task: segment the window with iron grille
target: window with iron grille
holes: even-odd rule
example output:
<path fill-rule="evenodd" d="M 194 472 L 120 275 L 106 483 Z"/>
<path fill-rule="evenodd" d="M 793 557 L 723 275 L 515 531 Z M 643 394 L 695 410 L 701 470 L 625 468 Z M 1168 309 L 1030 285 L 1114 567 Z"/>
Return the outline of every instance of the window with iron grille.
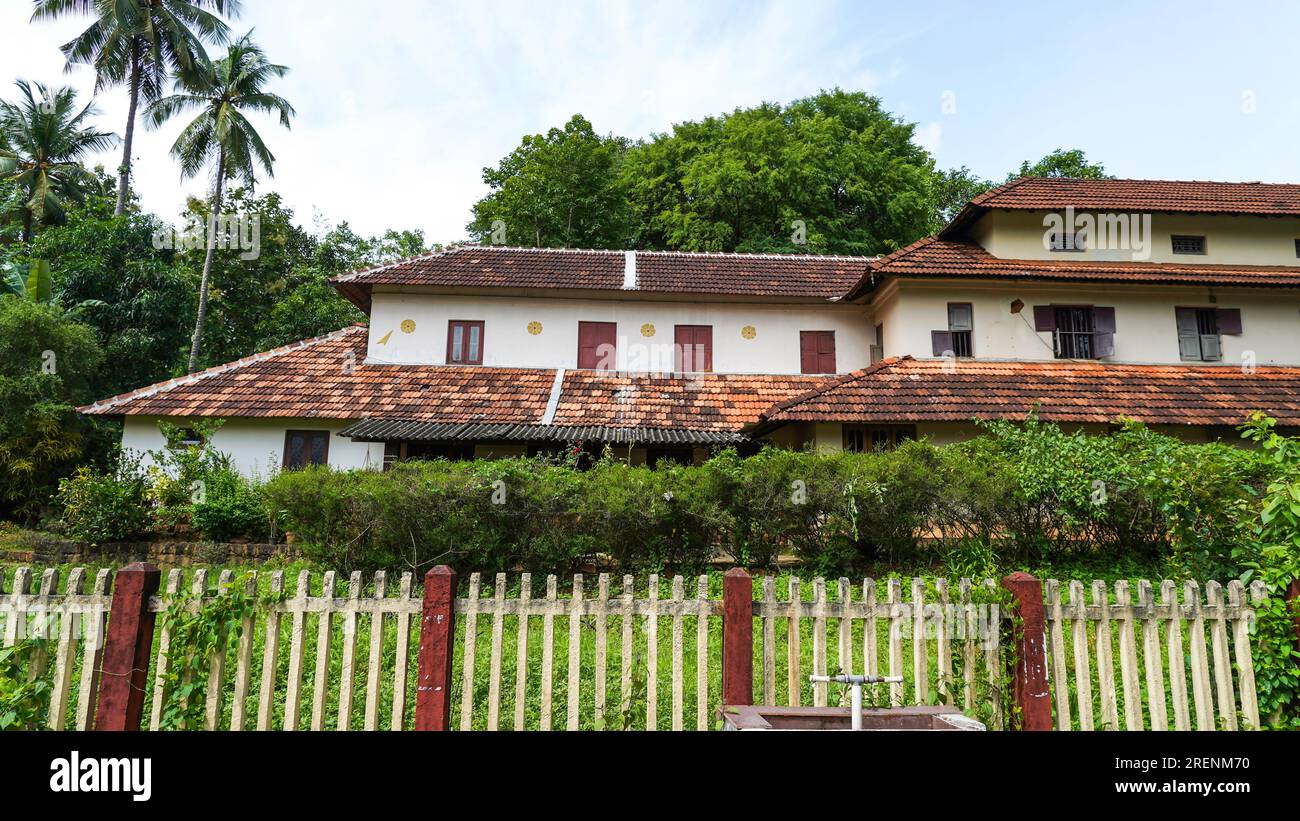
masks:
<path fill-rule="evenodd" d="M 1077 233 L 1051 233 L 1049 240 L 1049 247 L 1051 251 L 1066 251 L 1071 252 L 1078 251 L 1080 252 L 1085 250 L 1083 241 Z"/>
<path fill-rule="evenodd" d="M 1055 307 L 1056 319 L 1055 344 L 1057 358 L 1084 359 L 1094 358 L 1093 338 L 1095 330 L 1094 314 L 1092 307 Z"/>
<path fill-rule="evenodd" d="M 1172 243 L 1172 252 L 1176 254 L 1205 254 L 1205 236 L 1173 235 L 1171 239 Z"/>
<path fill-rule="evenodd" d="M 957 357 L 973 357 L 973 307 L 971 303 L 949 303 L 947 307 L 951 347 L 953 355 Z"/>

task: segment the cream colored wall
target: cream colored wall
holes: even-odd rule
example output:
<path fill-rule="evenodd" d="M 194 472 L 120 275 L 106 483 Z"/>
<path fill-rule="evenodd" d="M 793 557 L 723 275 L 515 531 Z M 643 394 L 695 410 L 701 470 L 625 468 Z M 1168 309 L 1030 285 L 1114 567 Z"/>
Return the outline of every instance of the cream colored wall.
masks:
<path fill-rule="evenodd" d="M 359 442 L 335 435 L 351 422 L 346 420 L 298 419 L 231 418 L 212 436 L 212 445 L 216 449 L 231 456 L 234 466 L 246 476 L 266 478 L 278 471 L 282 464 L 286 430 L 327 430 L 331 432 L 327 457 L 330 466 L 339 469 L 381 469 L 383 464 L 384 444 Z M 125 418 L 122 440 L 123 448 L 146 455 L 145 464 L 152 463 L 146 453 L 163 449 L 167 445 L 157 425 L 158 417 L 129 416 Z M 172 424 L 181 426 L 185 420 L 177 418 L 166 418 Z"/>
<path fill-rule="evenodd" d="M 1109 285 L 1103 286 L 1001 282 L 904 281 L 880 295 L 874 312 L 885 327 L 885 355 L 932 358 L 931 330 L 947 330 L 947 303 L 970 302 L 974 311 L 974 356 L 979 359 L 1053 360 L 1052 333 L 1033 331 L 1033 305 L 1074 304 L 1114 306 L 1116 318 L 1115 355 L 1106 361 L 1160 363 L 1180 363 L 1174 306 L 1238 308 L 1241 312 L 1243 334 L 1222 336 L 1223 363 L 1240 365 L 1248 352 L 1253 352 L 1256 364 L 1300 364 L 1300 293 L 1254 289 L 1213 289 L 1217 302 L 1210 302 L 1210 289 Z M 1018 297 L 1025 303 L 1020 315 L 1010 314 L 1010 303 Z"/>
<path fill-rule="evenodd" d="M 1294 242 L 1300 237 L 1300 219 L 1233 216 L 1165 214 L 1151 214 L 1150 257 L 1145 261 L 1193 264 L 1223 264 L 1300 266 Z M 1134 258 L 1129 250 L 1097 249 L 1080 252 L 1051 252 L 1045 245 L 1045 236 L 1049 229 L 1043 225 L 1045 215 L 1053 212 L 996 211 L 985 214 L 970 230 L 971 238 L 997 257 L 1012 259 L 1094 260 L 1129 260 Z M 1171 247 L 1171 235 L 1205 235 L 1206 254 L 1201 255 L 1173 254 Z"/>
<path fill-rule="evenodd" d="M 872 325 L 865 320 L 866 309 L 859 305 L 820 305 L 575 299 L 381 293 L 373 296 L 368 355 L 372 361 L 403 363 L 445 364 L 448 320 L 484 320 L 484 365 L 501 367 L 574 368 L 577 364 L 578 321 L 616 322 L 619 341 L 620 370 L 672 370 L 675 323 L 713 326 L 713 368 L 716 373 L 800 373 L 799 338 L 800 330 L 834 330 L 836 335 L 836 366 L 843 373 L 869 365 Z M 743 339 L 741 329 L 750 324 L 757 330 L 754 339 Z M 647 323 L 655 325 L 654 337 L 644 337 L 640 329 Z M 542 332 L 535 336 L 528 332 L 529 322 L 541 322 Z M 416 324 L 411 334 L 401 331 L 402 321 L 409 319 Z"/>

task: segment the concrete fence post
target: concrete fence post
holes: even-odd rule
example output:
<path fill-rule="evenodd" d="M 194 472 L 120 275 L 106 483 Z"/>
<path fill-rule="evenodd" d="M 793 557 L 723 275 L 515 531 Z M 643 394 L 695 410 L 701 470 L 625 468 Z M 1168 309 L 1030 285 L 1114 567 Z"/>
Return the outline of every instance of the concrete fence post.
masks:
<path fill-rule="evenodd" d="M 1015 598 L 1015 613 L 1020 621 L 1015 625 L 1012 640 L 1012 647 L 1016 660 L 1013 690 L 1015 700 L 1021 709 L 1019 729 L 1029 731 L 1052 730 L 1052 708 L 1048 681 L 1045 636 L 1045 614 L 1041 582 L 1028 573 L 1016 572 L 1004 578 L 1001 583 Z"/>
<path fill-rule="evenodd" d="M 156 616 L 149 608 L 149 599 L 158 590 L 161 574 L 157 567 L 148 563 L 139 562 L 130 564 L 117 573 L 113 586 L 106 641 L 103 650 L 95 730 L 120 731 L 138 731 L 140 727 Z"/>
<path fill-rule="evenodd" d="M 418 662 L 415 727 L 416 731 L 445 731 L 450 729 L 451 697 L 455 630 L 454 617 L 456 586 L 456 572 L 448 566 L 440 565 L 429 570 L 425 576 Z"/>
<path fill-rule="evenodd" d="M 722 697 L 724 705 L 753 705 L 753 618 L 752 579 L 746 571 L 740 568 L 733 568 L 725 573 L 723 597 Z"/>

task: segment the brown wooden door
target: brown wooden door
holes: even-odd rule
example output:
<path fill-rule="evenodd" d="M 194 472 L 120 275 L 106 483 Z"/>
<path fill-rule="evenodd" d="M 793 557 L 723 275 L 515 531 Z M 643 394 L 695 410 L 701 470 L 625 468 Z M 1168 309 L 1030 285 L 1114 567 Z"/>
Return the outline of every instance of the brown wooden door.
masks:
<path fill-rule="evenodd" d="M 800 338 L 801 369 L 803 373 L 816 374 L 836 373 L 835 348 L 834 331 L 801 331 Z"/>
<path fill-rule="evenodd" d="M 579 322 L 578 337 L 578 368 L 583 369 L 616 370 L 617 366 L 616 348 L 617 342 L 617 323 L 607 322 Z"/>
<path fill-rule="evenodd" d="M 704 325 L 676 325 L 675 330 L 675 371 L 680 372 L 712 372 L 712 327 Z"/>

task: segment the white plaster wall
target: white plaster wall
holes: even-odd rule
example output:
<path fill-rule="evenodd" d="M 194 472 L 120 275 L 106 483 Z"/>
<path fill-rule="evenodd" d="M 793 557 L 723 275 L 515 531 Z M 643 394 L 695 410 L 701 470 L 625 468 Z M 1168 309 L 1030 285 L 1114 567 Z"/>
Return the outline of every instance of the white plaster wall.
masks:
<path fill-rule="evenodd" d="M 1151 237 L 1149 261 L 1191 264 L 1223 264 L 1300 266 L 1294 241 L 1300 237 L 1300 219 L 1240 216 L 1188 215 L 1151 213 Z M 984 215 L 970 230 L 970 235 L 994 256 L 1007 259 L 1124 260 L 1134 259 L 1130 252 L 1096 248 L 1079 252 L 1052 252 L 1045 246 L 1044 235 L 1049 229 L 1042 223 L 1048 211 L 994 211 Z M 1176 234 L 1206 236 L 1206 253 L 1202 255 L 1173 254 L 1171 236 Z"/>
<path fill-rule="evenodd" d="M 484 324 L 484 365 L 497 367 L 574 368 L 577 364 L 578 321 L 617 322 L 620 370 L 645 371 L 672 370 L 675 324 L 710 325 L 713 329 L 713 370 L 720 373 L 756 373 L 795 374 L 800 373 L 799 332 L 803 330 L 833 330 L 836 335 L 836 367 L 843 373 L 869 365 L 872 329 L 864 305 L 821 305 L 542 298 L 396 293 L 374 293 L 368 354 L 370 360 L 408 364 L 445 364 L 448 320 L 482 320 Z M 755 339 L 743 339 L 741 329 L 750 324 L 756 329 Z M 543 331 L 535 336 L 528 332 L 529 322 L 541 322 Z M 654 337 L 644 337 L 640 330 L 645 323 L 655 326 Z M 416 323 L 413 332 L 405 333 L 400 326 L 408 319 Z"/>
<path fill-rule="evenodd" d="M 212 444 L 214 448 L 231 456 L 236 468 L 246 476 L 265 478 L 279 470 L 282 464 L 285 434 L 287 430 L 329 430 L 331 434 L 329 442 L 328 459 L 330 466 L 339 469 L 382 469 L 384 444 L 359 442 L 335 434 L 349 424 L 350 420 L 230 418 L 213 436 Z M 166 443 L 157 425 L 158 417 L 129 416 L 125 419 L 122 442 L 124 448 L 142 454 L 165 447 Z M 171 424 L 182 426 L 185 420 L 178 418 L 165 418 Z"/>
<path fill-rule="evenodd" d="M 1243 334 L 1222 336 L 1222 363 L 1240 365 L 1247 351 L 1253 352 L 1257 364 L 1300 365 L 1300 293 L 1254 289 L 1212 289 L 1216 302 L 1210 302 L 1211 289 L 1109 285 L 1104 286 L 1015 283 L 965 283 L 957 281 L 905 281 L 882 293 L 875 306 L 877 319 L 885 325 L 885 356 L 933 357 L 931 330 L 947 330 L 947 303 L 970 302 L 974 311 L 974 356 L 979 359 L 1053 360 L 1052 333 L 1033 331 L 1033 305 L 1072 304 L 1114 306 L 1116 316 L 1115 355 L 1105 361 L 1180 364 L 1174 306 L 1237 308 L 1241 311 Z M 1010 303 L 1018 297 L 1026 304 L 1020 315 L 1010 314 Z"/>

